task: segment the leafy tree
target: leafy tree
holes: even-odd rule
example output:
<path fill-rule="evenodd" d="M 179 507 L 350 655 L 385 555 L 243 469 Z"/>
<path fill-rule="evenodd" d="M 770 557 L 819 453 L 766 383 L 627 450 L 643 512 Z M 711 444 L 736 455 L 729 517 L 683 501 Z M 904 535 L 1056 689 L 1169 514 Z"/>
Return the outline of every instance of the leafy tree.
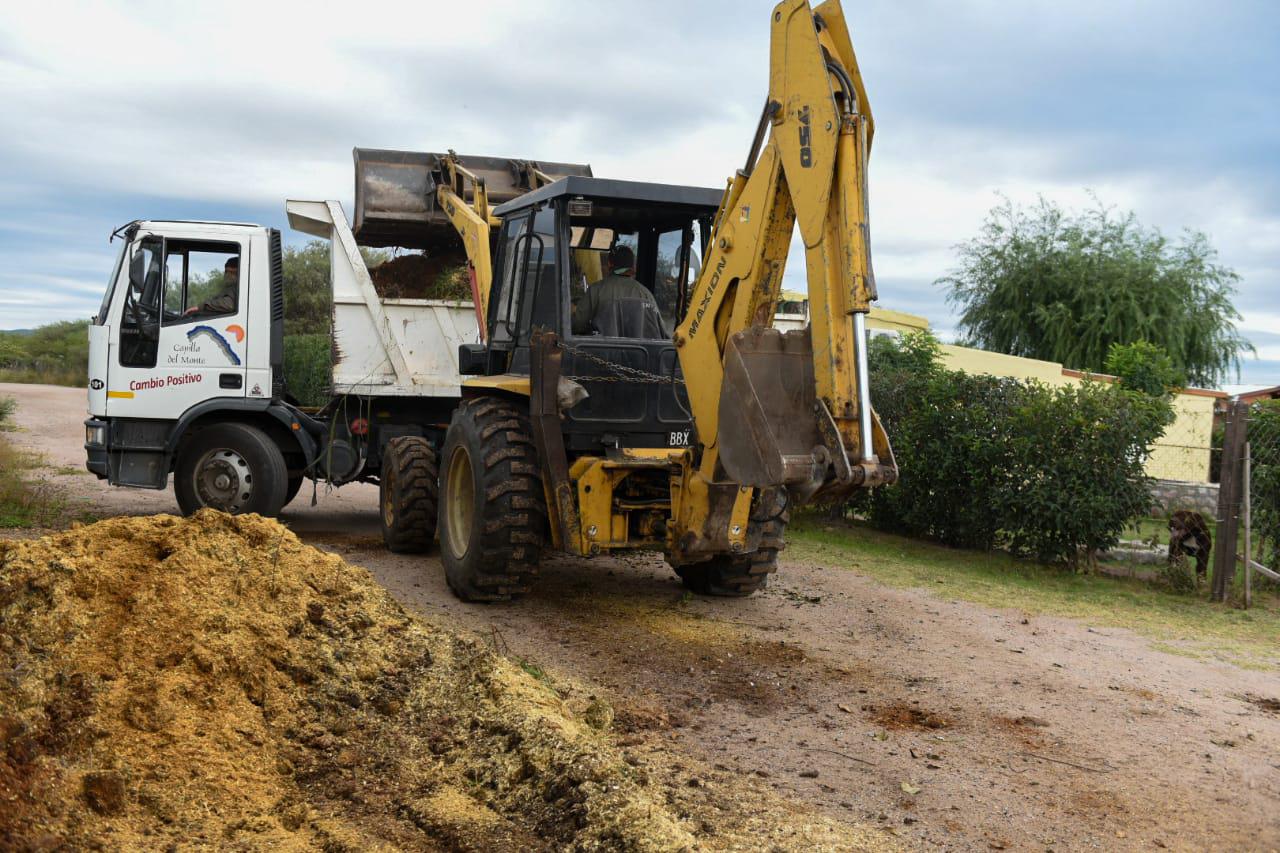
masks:
<path fill-rule="evenodd" d="M 869 344 L 868 363 L 878 371 L 885 372 L 905 371 L 919 375 L 931 374 L 941 369 L 941 351 L 939 341 L 928 329 L 908 332 L 900 336 L 881 334 L 872 337 Z"/>
<path fill-rule="evenodd" d="M 1147 341 L 1137 341 L 1131 344 L 1113 344 L 1108 352 L 1105 364 L 1106 372 L 1117 377 L 1121 387 L 1156 397 L 1163 396 L 1185 385 L 1184 377 L 1163 349 Z"/>
<path fill-rule="evenodd" d="M 1225 380 L 1233 368 L 1238 373 L 1241 353 L 1254 351 L 1233 325 L 1240 317 L 1232 301 L 1239 275 L 1217 261 L 1217 253 L 1203 233 L 1189 231 L 1178 244 L 1172 243 L 1157 230 L 1143 227 L 1132 213 L 1118 215 L 1100 204 L 1082 212 L 1069 212 L 1042 197 L 1037 205 L 1027 209 L 1004 200 L 990 211 L 978 237 L 959 245 L 959 266 L 936 283 L 949 286 L 949 301 L 961 309 L 960 328 L 967 344 L 1010 354 L 1060 362 L 1072 368 L 1101 372 L 1112 345 L 1148 341 L 1166 350 L 1174 366 L 1193 384 L 1211 386 Z"/>
<path fill-rule="evenodd" d="M 327 241 L 313 240 L 301 248 L 289 247 L 284 248 L 282 261 L 285 295 L 285 326 L 288 334 L 328 334 L 331 320 L 332 298 L 329 279 L 330 275 L 329 246 Z"/>

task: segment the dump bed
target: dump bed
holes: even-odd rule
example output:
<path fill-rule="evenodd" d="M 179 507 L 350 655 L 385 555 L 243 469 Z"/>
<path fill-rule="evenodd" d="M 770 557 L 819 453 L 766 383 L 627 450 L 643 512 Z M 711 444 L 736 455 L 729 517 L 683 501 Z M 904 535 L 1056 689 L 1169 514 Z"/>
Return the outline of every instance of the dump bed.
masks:
<path fill-rule="evenodd" d="M 286 207 L 291 228 L 329 241 L 333 298 L 333 349 L 332 388 L 335 395 L 459 397 L 461 380 L 457 363 L 459 344 L 479 341 L 474 305 L 468 301 L 382 297 L 377 293 L 356 239 L 339 202 L 287 200 Z"/>

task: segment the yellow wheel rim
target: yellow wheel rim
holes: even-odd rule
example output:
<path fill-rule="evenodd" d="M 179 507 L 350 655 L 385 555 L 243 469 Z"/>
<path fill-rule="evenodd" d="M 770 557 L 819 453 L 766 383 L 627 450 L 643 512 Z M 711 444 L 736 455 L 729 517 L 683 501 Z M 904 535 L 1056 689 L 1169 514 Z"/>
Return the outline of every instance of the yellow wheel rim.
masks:
<path fill-rule="evenodd" d="M 446 481 L 445 516 L 450 551 L 455 558 L 461 559 L 466 555 L 471 537 L 475 502 L 475 488 L 470 457 L 465 447 L 456 446 L 450 458 Z"/>

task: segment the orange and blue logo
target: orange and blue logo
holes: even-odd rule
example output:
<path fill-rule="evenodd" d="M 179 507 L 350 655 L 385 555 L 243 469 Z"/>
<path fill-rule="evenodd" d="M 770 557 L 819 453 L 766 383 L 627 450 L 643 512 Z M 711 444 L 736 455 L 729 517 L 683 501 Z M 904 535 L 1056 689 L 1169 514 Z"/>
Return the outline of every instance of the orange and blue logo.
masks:
<path fill-rule="evenodd" d="M 231 324 L 226 327 L 225 331 L 231 334 L 235 337 L 237 343 L 242 343 L 245 337 L 246 333 L 243 327 L 237 324 Z"/>

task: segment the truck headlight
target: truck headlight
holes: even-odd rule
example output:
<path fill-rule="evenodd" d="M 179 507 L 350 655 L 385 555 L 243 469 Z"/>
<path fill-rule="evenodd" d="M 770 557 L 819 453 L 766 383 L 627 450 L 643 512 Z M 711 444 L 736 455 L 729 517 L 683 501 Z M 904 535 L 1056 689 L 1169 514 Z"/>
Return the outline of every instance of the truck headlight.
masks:
<path fill-rule="evenodd" d="M 93 446 L 105 446 L 107 437 L 107 431 L 105 425 L 86 425 L 86 444 Z"/>

